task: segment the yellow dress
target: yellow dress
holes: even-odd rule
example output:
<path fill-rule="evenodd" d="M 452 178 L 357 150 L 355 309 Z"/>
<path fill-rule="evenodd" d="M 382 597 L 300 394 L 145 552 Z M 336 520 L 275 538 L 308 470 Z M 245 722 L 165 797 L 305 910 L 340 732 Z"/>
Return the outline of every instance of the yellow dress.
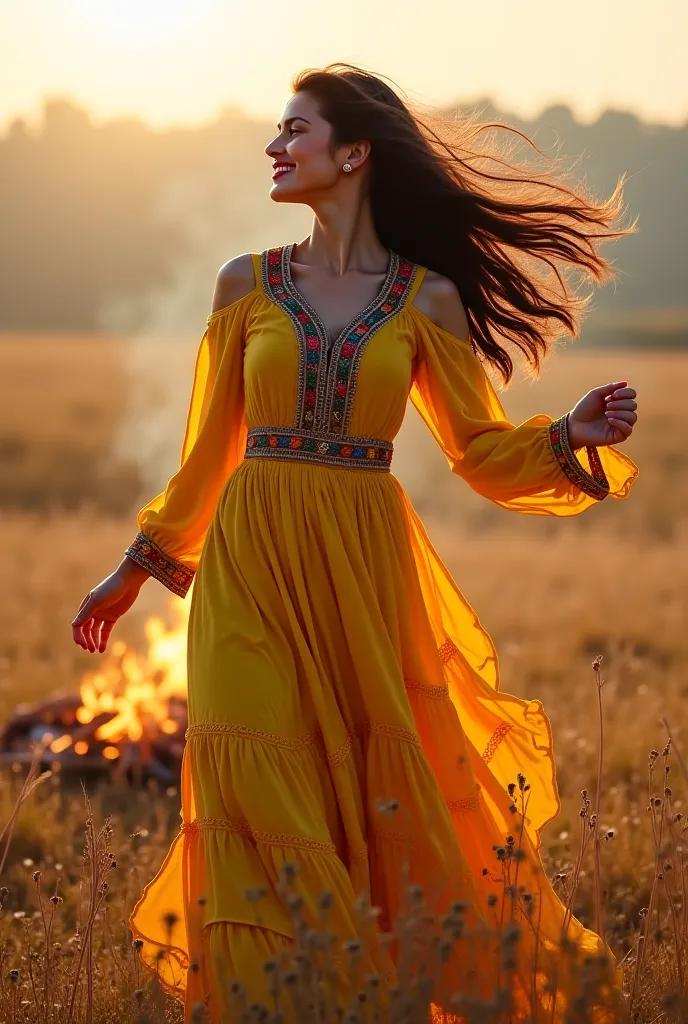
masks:
<path fill-rule="evenodd" d="M 239 977 L 252 1001 L 270 1002 L 263 962 L 289 949 L 295 939 L 292 913 L 279 882 L 282 864 L 296 862 L 304 917 L 316 926 L 320 892 L 335 895 L 327 926 L 336 937 L 335 977 L 343 988 L 346 973 L 341 944 L 360 935 L 356 908 L 361 894 L 381 910 L 362 954 L 360 975 L 378 973 L 384 991 L 398 978 L 398 946 L 375 939 L 392 929 L 402 893 L 402 864 L 439 912 L 460 900 L 470 927 L 490 926 L 504 899 L 503 863 L 497 860 L 510 832 L 524 848 L 520 877 L 538 925 L 536 940 L 527 927 L 511 983 L 521 1018 L 529 1017 L 535 994 L 533 964 L 560 941 L 565 909 L 540 868 L 539 831 L 558 813 L 551 731 L 539 700 L 524 701 L 501 691 L 493 644 L 445 568 L 389 464 L 409 394 L 457 474 L 488 499 L 523 513 L 571 516 L 609 495 L 625 498 L 638 470 L 614 447 L 571 453 L 564 420 L 537 415 L 516 427 L 510 423 L 471 343 L 439 328 L 413 305 L 426 269 L 391 252 L 387 278 L 377 298 L 343 331 L 328 354 L 326 329 L 290 279 L 291 245 L 253 254 L 256 287 L 246 296 L 209 316 L 199 350 L 179 471 L 138 516 L 139 533 L 127 552 L 175 593 L 185 594 L 193 578 L 188 643 L 189 726 L 182 771 L 182 825 L 167 857 L 133 912 L 131 923 L 144 961 L 185 1004 L 189 1021 L 194 1003 L 207 999 L 212 1021 L 233 1021 L 227 988 Z M 496 987 L 495 964 L 486 956 L 470 971 L 465 951 L 450 958 L 434 1004 L 437 1021 L 452 1019 L 447 993 L 471 982 L 484 994 Z M 601 950 L 600 939 L 573 919 L 567 935 L 587 952 Z M 266 893 L 256 906 L 245 893 L 262 887 Z M 525 923 L 520 891 L 510 905 Z M 518 790 L 519 772 L 531 789 Z"/>

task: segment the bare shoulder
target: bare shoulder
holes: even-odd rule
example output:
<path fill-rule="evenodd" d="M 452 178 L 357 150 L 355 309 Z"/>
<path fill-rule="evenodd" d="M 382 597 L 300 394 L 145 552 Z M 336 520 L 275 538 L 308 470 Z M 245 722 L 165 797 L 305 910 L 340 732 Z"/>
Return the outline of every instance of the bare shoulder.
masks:
<path fill-rule="evenodd" d="M 469 336 L 469 327 L 465 310 L 457 287 L 452 280 L 428 268 L 414 300 L 414 306 L 440 328 L 462 340 L 467 340 Z"/>
<path fill-rule="evenodd" d="M 256 284 L 252 257 L 250 253 L 244 253 L 229 260 L 219 268 L 216 280 L 211 312 L 215 312 L 228 306 L 242 298 L 253 290 Z"/>

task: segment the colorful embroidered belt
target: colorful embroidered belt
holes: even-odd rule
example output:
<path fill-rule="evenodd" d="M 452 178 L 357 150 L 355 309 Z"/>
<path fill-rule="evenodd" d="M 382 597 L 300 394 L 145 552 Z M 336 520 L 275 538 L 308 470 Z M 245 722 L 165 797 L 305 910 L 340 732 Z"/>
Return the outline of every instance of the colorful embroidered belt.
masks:
<path fill-rule="evenodd" d="M 316 462 L 324 464 L 389 471 L 393 450 L 393 443 L 384 440 L 337 435 L 311 430 L 303 430 L 295 428 L 270 428 L 258 427 L 249 429 L 245 457 L 267 457 Z"/>

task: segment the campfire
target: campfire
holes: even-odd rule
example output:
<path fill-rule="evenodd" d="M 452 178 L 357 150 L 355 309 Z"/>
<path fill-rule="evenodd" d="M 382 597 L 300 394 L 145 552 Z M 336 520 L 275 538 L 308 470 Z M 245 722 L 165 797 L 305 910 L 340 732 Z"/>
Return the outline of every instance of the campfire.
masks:
<path fill-rule="evenodd" d="M 38 746 L 44 765 L 58 764 L 61 769 L 98 772 L 103 770 L 134 771 L 165 784 L 178 781 L 187 723 L 186 673 L 186 646 L 188 602 L 174 597 L 170 607 L 174 624 L 168 628 L 159 616 L 150 617 L 145 624 L 146 648 L 142 653 L 117 640 L 95 668 L 83 677 L 78 693 L 53 696 L 34 706 L 19 705 L 0 736 L 0 763 L 26 763 L 31 761 Z"/>

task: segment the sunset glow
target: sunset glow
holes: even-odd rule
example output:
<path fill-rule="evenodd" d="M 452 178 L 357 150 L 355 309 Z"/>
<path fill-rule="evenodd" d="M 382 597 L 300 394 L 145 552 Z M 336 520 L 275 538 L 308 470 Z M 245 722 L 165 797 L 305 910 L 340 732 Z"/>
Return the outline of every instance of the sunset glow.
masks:
<path fill-rule="evenodd" d="M 198 17 L 200 6 L 192 0 L 118 0 L 106 3 L 81 0 L 79 12 L 91 28 L 114 44 L 136 47 L 147 46 L 160 42 L 167 42 L 179 37 L 191 26 Z"/>
<path fill-rule="evenodd" d="M 458 5 L 447 0 L 398 0 L 393 9 L 383 0 L 350 0 L 344 7 L 312 0 L 260 0 L 59 0 L 24 0 L 19 4 L 0 0 L 0 126 L 16 115 L 39 121 L 44 97 L 57 95 L 73 99 L 100 119 L 132 114 L 157 127 L 208 122 L 228 105 L 275 122 L 288 97 L 291 78 L 299 70 L 336 61 L 352 62 L 394 80 L 413 100 L 424 104 L 471 103 L 490 98 L 496 105 L 529 118 L 550 104 L 565 103 L 584 121 L 595 119 L 608 106 L 679 125 L 688 114 L 688 92 L 685 85 L 685 39 L 688 32 L 688 4 L 669 0 L 658 9 L 639 0 L 580 0 L 574 7 L 533 0 L 524 7 L 502 0 L 485 5 Z"/>

